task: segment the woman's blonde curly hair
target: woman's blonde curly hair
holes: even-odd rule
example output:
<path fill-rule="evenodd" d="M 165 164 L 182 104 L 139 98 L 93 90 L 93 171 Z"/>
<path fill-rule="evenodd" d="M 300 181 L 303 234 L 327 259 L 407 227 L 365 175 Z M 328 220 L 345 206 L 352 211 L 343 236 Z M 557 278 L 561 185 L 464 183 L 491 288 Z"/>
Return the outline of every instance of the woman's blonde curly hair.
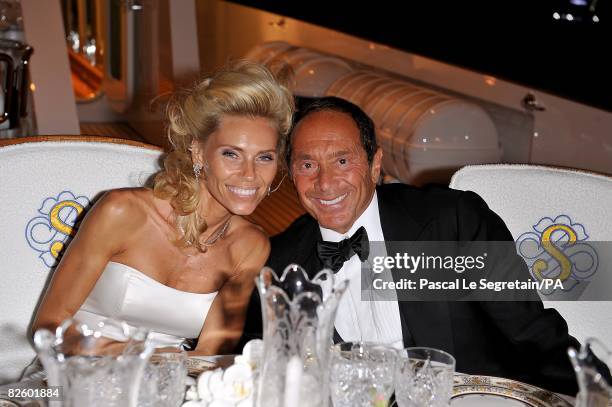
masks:
<path fill-rule="evenodd" d="M 176 243 L 181 246 L 193 246 L 202 251 L 206 251 L 199 238 L 208 226 L 198 212 L 200 185 L 194 174 L 194 164 L 192 160 L 191 147 L 194 141 L 205 142 L 211 133 L 217 129 L 223 115 L 234 115 L 269 118 L 276 126 L 279 134 L 278 149 L 278 157 L 282 157 L 294 109 L 294 99 L 289 89 L 269 70 L 264 66 L 249 61 L 238 61 L 227 67 L 196 83 L 192 88 L 175 93 L 167 106 L 168 130 L 168 138 L 172 148 L 164 160 L 163 167 L 155 176 L 153 190 L 156 197 L 169 200 L 176 214 L 176 225 L 179 237 Z"/>

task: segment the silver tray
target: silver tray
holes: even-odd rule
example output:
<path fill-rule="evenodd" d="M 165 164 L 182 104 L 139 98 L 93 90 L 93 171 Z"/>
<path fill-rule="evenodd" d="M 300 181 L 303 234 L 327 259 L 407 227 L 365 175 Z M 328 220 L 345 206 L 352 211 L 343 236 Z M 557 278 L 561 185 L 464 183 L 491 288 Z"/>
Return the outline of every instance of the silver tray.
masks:
<path fill-rule="evenodd" d="M 573 407 L 570 403 L 557 394 L 532 385 L 508 379 L 489 376 L 465 375 L 455 375 L 454 380 L 453 393 L 451 403 L 451 407 L 456 407 L 471 406 L 475 407 L 484 406 L 509 406 L 552 407 Z"/>
<path fill-rule="evenodd" d="M 188 372 L 188 375 L 195 377 L 201 373 L 207 370 L 213 370 L 220 367 L 218 363 L 198 357 L 188 357 L 186 363 L 187 368 Z"/>

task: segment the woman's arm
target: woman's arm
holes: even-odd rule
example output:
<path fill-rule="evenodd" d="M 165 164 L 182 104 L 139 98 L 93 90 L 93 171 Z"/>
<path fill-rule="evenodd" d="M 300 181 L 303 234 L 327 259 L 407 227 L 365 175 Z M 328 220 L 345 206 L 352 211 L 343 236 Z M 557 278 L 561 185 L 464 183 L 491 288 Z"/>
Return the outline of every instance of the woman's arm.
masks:
<path fill-rule="evenodd" d="M 254 285 L 254 280 L 264 265 L 270 251 L 270 244 L 266 235 L 258 229 L 252 228 L 249 232 L 241 235 L 239 244 L 233 249 L 241 260 L 237 261 L 236 272 L 223 284 L 208 313 L 194 354 L 203 355 L 214 355 L 231 353 L 241 337 L 245 322 L 247 308 Z"/>
<path fill-rule="evenodd" d="M 53 275 L 39 308 L 32 328 L 34 332 L 42 327 L 53 330 L 64 320 L 73 316 L 79 309 L 93 288 L 108 262 L 115 254 L 119 253 L 128 246 L 129 239 L 138 224 L 144 222 L 144 214 L 137 209 L 132 193 L 125 190 L 117 190 L 105 194 L 90 210 L 81 224 L 77 234 L 66 251 Z"/>

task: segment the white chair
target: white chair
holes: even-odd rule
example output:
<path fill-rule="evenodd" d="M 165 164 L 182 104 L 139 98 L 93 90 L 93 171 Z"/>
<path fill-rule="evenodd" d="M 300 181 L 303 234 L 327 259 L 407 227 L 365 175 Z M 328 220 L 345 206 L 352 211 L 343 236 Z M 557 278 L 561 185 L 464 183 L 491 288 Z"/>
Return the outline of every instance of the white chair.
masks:
<path fill-rule="evenodd" d="M 57 260 L 57 255 L 70 235 L 74 233 L 74 222 L 104 190 L 121 187 L 142 186 L 149 177 L 159 169 L 162 149 L 141 143 L 100 137 L 66 136 L 51 136 L 47 137 L 34 137 L 3 141 L 0 145 L 0 224 L 3 230 L 0 234 L 0 245 L 2 256 L 0 270 L 0 383 L 17 380 L 21 371 L 35 355 L 30 344 L 31 334 L 28 329 L 41 294 Z"/>
<path fill-rule="evenodd" d="M 612 242 L 612 177 L 579 171 L 539 166 L 503 164 L 467 166 L 455 173 L 450 182 L 450 187 L 461 190 L 470 190 L 479 194 L 491 208 L 504 220 L 515 240 L 523 240 L 525 236 L 539 238 L 544 227 L 562 228 L 575 231 L 578 240 L 592 242 Z M 571 334 L 582 342 L 588 337 L 598 337 L 612 350 L 612 301 L 545 301 L 545 307 L 555 307 L 566 319 Z M 600 260 L 599 268 L 592 270 L 598 273 L 612 273 L 610 266 L 610 250 Z M 612 297 L 612 286 L 606 288 Z"/>

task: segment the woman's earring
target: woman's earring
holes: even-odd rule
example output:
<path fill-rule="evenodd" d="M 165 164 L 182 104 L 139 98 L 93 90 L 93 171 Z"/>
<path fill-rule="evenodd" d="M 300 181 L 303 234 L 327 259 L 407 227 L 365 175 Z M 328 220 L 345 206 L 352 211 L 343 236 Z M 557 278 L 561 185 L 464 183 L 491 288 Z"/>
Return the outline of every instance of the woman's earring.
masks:
<path fill-rule="evenodd" d="M 272 190 L 271 186 L 268 187 L 268 191 L 267 195 L 270 196 L 270 194 L 277 191 L 280 187 L 287 174 L 284 174 L 277 186 L 273 189 Z"/>
<path fill-rule="evenodd" d="M 197 163 L 193 165 L 193 170 L 195 177 L 196 181 L 199 182 L 202 169 L 203 168 L 201 164 Z"/>

